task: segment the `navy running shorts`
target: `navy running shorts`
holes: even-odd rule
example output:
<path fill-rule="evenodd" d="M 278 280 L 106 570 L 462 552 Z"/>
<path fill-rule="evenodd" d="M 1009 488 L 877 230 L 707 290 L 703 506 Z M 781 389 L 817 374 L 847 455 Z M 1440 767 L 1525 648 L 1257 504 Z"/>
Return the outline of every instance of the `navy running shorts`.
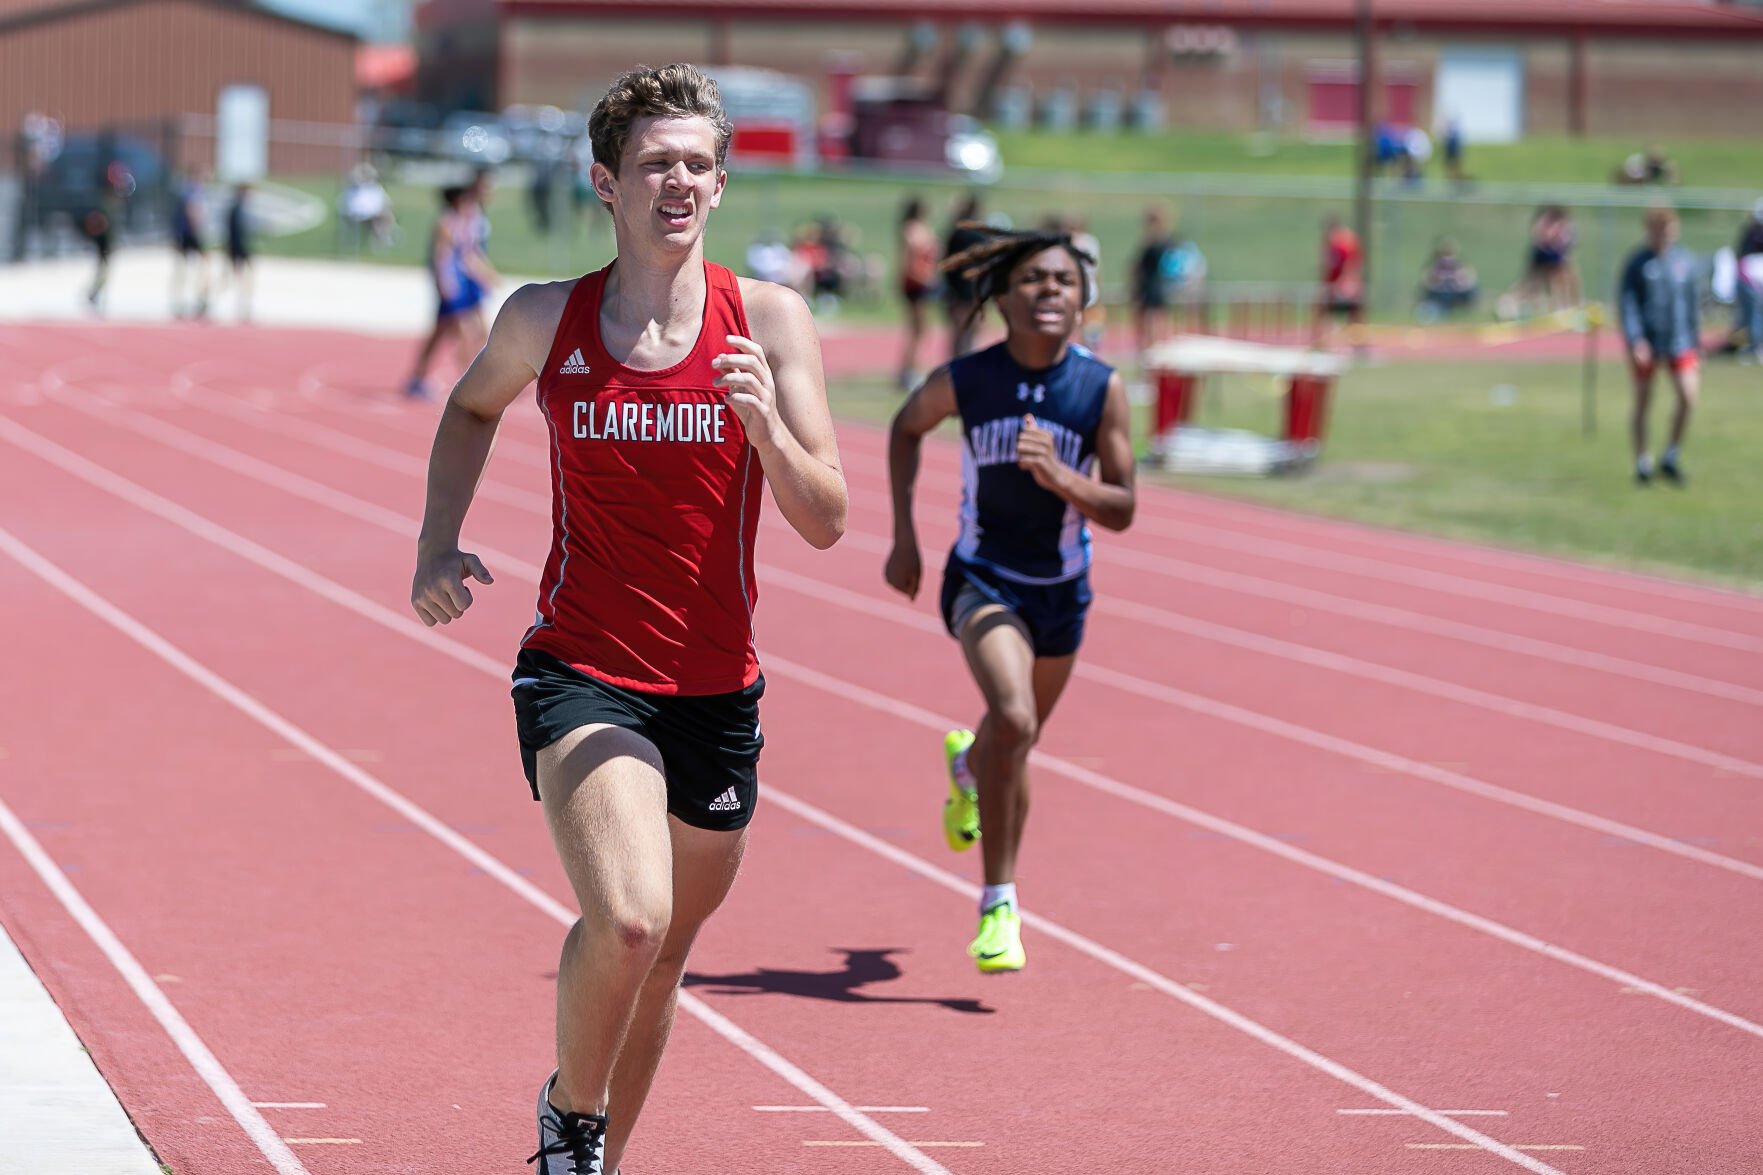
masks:
<path fill-rule="evenodd" d="M 1048 584 L 1023 583 L 1000 576 L 981 565 L 970 563 L 951 553 L 945 569 L 940 602 L 945 628 L 959 640 L 960 630 L 980 600 L 1002 606 L 1022 620 L 1029 632 L 1035 657 L 1060 657 L 1075 654 L 1081 646 L 1088 609 L 1093 598 L 1087 572 L 1070 579 Z"/>
<path fill-rule="evenodd" d="M 523 649 L 516 660 L 511 691 L 523 767 L 535 800 L 539 799 L 536 761 L 538 752 L 583 725 L 607 724 L 635 731 L 656 747 L 663 761 L 668 812 L 690 826 L 715 831 L 732 831 L 745 827 L 752 817 L 757 799 L 757 765 L 763 744 L 758 713 L 764 678 L 739 691 L 705 696 L 664 695 L 628 689 L 599 680 L 546 653 Z"/>

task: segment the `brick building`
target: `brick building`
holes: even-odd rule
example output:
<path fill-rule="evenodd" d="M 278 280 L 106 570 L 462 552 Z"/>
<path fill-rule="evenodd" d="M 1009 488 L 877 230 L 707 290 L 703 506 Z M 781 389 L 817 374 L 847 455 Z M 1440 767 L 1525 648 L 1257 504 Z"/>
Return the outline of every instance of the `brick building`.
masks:
<path fill-rule="evenodd" d="M 822 83 L 836 70 L 915 76 L 945 89 L 953 106 L 991 117 L 1086 121 L 1135 112 L 1173 125 L 1325 135 L 1345 131 L 1357 84 L 1352 0 L 850 0 L 838 5 L 812 0 L 426 0 L 416 12 L 421 94 L 449 105 L 495 108 L 518 102 L 585 108 L 622 67 L 675 60 L 771 67 Z M 1378 100 L 1392 119 L 1430 127 L 1454 113 L 1484 140 L 1543 134 L 1731 136 L 1757 133 L 1756 111 L 1763 108 L 1763 10 L 1703 0 L 1376 0 Z"/>
<path fill-rule="evenodd" d="M 0 0 L 0 125 L 10 134 L 28 111 L 53 116 L 70 133 L 118 124 L 157 137 L 157 129 L 185 120 L 200 128 L 216 114 L 217 94 L 228 85 L 258 86 L 267 98 L 268 116 L 279 124 L 349 124 L 355 120 L 355 36 L 274 13 L 243 0 Z M 270 170 L 309 171 L 320 156 L 329 170 L 336 151 L 278 139 L 271 145 Z M 182 135 L 186 152 L 212 163 L 212 144 L 200 132 Z"/>

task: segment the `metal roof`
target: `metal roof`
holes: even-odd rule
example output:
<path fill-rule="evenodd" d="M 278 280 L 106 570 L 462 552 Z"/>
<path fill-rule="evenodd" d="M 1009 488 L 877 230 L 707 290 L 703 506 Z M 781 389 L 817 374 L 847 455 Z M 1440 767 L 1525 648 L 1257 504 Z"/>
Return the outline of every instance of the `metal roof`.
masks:
<path fill-rule="evenodd" d="M 1240 27 L 1318 31 L 1350 31 L 1355 16 L 1353 0 L 849 0 L 830 4 L 825 0 L 498 0 L 502 12 L 525 15 L 553 14 L 670 18 L 785 19 L 819 21 L 929 20 L 942 23 L 1011 21 L 1155 24 L 1222 24 Z M 1375 21 L 1383 29 L 1411 29 L 1417 33 L 1470 32 L 1516 35 L 1587 35 L 1605 37 L 1763 37 L 1763 10 L 1708 0 L 1374 0 Z"/>

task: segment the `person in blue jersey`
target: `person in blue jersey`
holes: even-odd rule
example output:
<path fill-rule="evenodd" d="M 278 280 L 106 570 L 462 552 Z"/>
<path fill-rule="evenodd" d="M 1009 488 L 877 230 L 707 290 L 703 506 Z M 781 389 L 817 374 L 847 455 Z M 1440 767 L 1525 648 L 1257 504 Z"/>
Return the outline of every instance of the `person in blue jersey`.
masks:
<path fill-rule="evenodd" d="M 944 261 L 943 268 L 974 284 L 973 315 L 995 300 L 1008 331 L 1003 342 L 940 367 L 910 395 L 891 422 L 889 450 L 895 541 L 884 570 L 889 586 L 915 599 L 923 576 L 912 502 L 923 437 L 951 415 L 960 418 L 963 480 L 958 537 L 947 559 L 940 600 L 945 627 L 959 643 L 986 705 L 975 731 L 951 731 L 943 741 L 950 786 L 943 813 L 945 839 L 956 852 L 981 844 L 984 874 L 979 930 L 968 950 L 981 972 L 1016 971 L 1025 965 L 1015 884 L 1017 858 L 1029 806 L 1028 756 L 1073 671 L 1090 602 L 1091 522 L 1118 532 L 1131 524 L 1135 502 L 1128 402 L 1121 376 L 1071 339 L 1096 291 L 1089 288 L 1095 260 L 1062 231 L 986 232 L 982 240 Z"/>
<path fill-rule="evenodd" d="M 412 398 L 425 399 L 431 394 L 427 373 L 437 350 L 450 339 L 456 344 L 459 364 L 465 367 L 482 348 L 488 335 L 484 320 L 483 303 L 499 279 L 483 250 L 488 226 L 483 207 L 488 177 L 480 176 L 468 185 L 449 187 L 442 192 L 442 212 L 436 224 L 431 242 L 429 269 L 436 291 L 437 304 L 434 325 L 418 349 L 404 392 Z"/>

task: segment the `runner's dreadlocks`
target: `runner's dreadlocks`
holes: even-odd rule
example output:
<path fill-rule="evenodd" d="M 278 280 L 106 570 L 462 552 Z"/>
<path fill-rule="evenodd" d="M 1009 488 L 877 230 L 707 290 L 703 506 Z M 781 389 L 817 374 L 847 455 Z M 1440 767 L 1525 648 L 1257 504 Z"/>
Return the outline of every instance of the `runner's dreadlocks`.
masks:
<path fill-rule="evenodd" d="M 1015 232 L 997 229 L 982 222 L 963 221 L 957 227 L 987 234 L 987 239 L 943 260 L 940 266 L 941 272 L 958 274 L 972 283 L 975 296 L 967 320 L 969 324 L 981 313 L 986 302 L 1003 293 L 1013 270 L 1024 260 L 1047 249 L 1058 247 L 1065 249 L 1079 265 L 1083 306 L 1089 305 L 1096 292 L 1091 288 L 1097 258 L 1075 244 L 1070 234 L 1059 230 L 1031 230 Z"/>

